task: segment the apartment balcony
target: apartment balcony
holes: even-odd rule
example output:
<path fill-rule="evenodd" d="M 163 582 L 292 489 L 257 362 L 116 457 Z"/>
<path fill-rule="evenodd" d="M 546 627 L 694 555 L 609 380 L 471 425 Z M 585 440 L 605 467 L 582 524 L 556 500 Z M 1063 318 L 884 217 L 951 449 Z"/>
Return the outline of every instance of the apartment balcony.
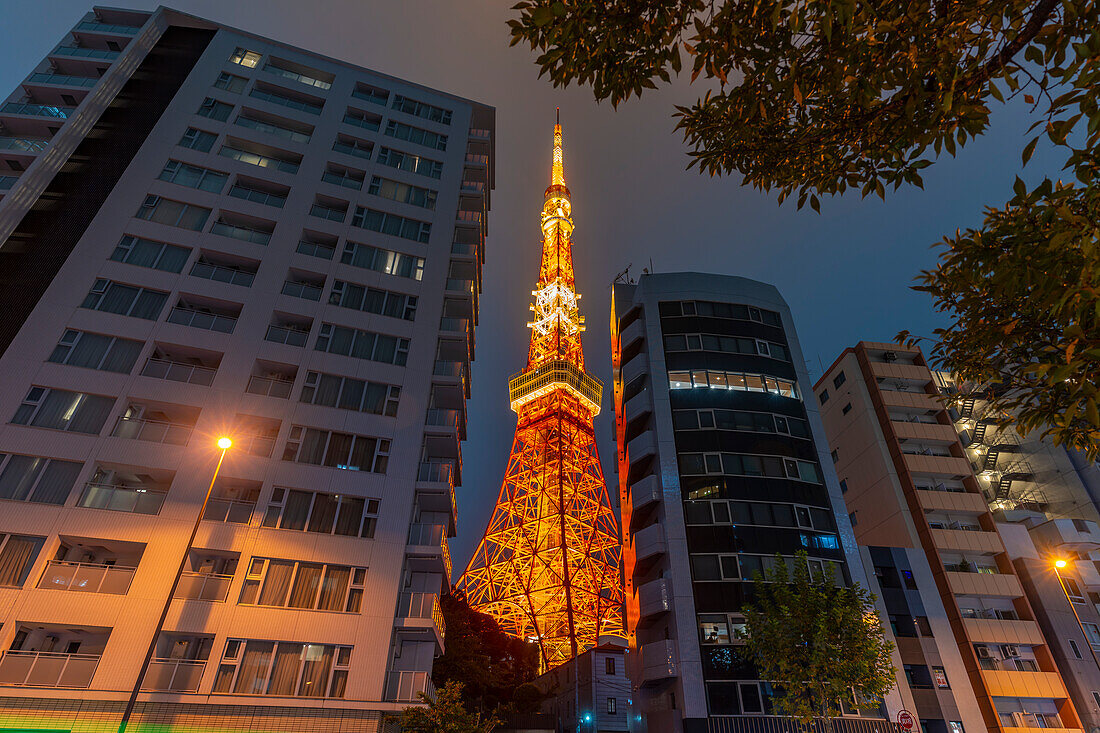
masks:
<path fill-rule="evenodd" d="M 73 688 L 77 689 L 89 687 L 101 657 L 99 654 L 70 654 L 54 652 L 7 650 L 0 659 L 0 685 L 30 687 Z"/>
<path fill-rule="evenodd" d="M 968 640 L 973 643 L 1007 644 L 1022 645 L 1041 645 L 1046 643 L 1041 631 L 1036 622 L 1025 620 L 1015 620 L 992 618 L 964 618 L 962 621 Z"/>
<path fill-rule="evenodd" d="M 652 394 L 650 389 L 644 389 L 629 400 L 626 401 L 623 406 L 623 413 L 624 421 L 627 425 L 631 423 L 636 419 L 651 414 L 653 410 Z"/>
<path fill-rule="evenodd" d="M 636 532 L 633 536 L 632 541 L 635 559 L 635 568 L 634 572 L 635 578 L 644 573 L 657 561 L 667 553 L 667 544 L 662 526 L 657 523 Z"/>
<path fill-rule="evenodd" d="M 448 536 L 454 532 L 454 524 L 457 518 L 457 511 L 454 484 L 454 468 L 452 463 L 448 461 L 439 462 L 422 462 L 419 466 L 415 490 L 418 504 L 421 510 L 432 512 L 448 512 L 452 518 L 451 525 L 448 529 Z"/>
<path fill-rule="evenodd" d="M 0 176 L 0 191 L 6 191 L 11 189 L 15 185 L 19 178 L 18 176 Z"/>
<path fill-rule="evenodd" d="M 932 374 L 927 367 L 895 362 L 871 362 L 871 372 L 875 377 L 889 379 L 902 379 L 928 383 L 932 381 Z"/>
<path fill-rule="evenodd" d="M 112 61 L 118 58 L 121 52 L 102 49 L 88 48 L 76 46 L 62 45 L 55 48 L 49 55 L 51 57 L 59 57 L 77 59 L 82 59 L 103 60 Z"/>
<path fill-rule="evenodd" d="M 643 320 L 640 318 L 634 321 L 619 333 L 620 346 L 620 350 L 624 351 L 630 346 L 644 338 L 645 332 Z"/>
<path fill-rule="evenodd" d="M 672 591 L 670 579 L 660 578 L 641 585 L 638 589 L 639 625 L 644 626 L 649 626 L 660 616 L 672 610 Z"/>
<path fill-rule="evenodd" d="M 1018 697 L 1063 699 L 1067 698 L 1068 694 L 1059 674 L 1055 672 L 1038 672 L 1011 670 L 993 670 L 981 669 L 980 673 L 989 695 L 996 697 Z"/>
<path fill-rule="evenodd" d="M 653 431 L 646 431 L 627 443 L 627 461 L 632 466 L 638 462 L 648 457 L 652 457 L 656 455 L 656 443 Z"/>
<path fill-rule="evenodd" d="M 465 156 L 464 162 L 467 166 L 474 167 L 487 167 L 489 160 L 489 155 L 468 153 Z"/>
<path fill-rule="evenodd" d="M 207 386 L 211 385 L 217 369 L 191 364 L 161 359 L 149 358 L 142 370 L 141 375 L 152 378 Z"/>
<path fill-rule="evenodd" d="M 418 524 L 411 524 L 406 551 L 409 569 L 415 572 L 427 572 L 440 573 L 449 581 L 452 571 L 452 564 L 447 537 L 447 526 L 435 524 Z"/>
<path fill-rule="evenodd" d="M 939 511 L 975 514 L 983 514 L 988 511 L 988 506 L 984 498 L 980 493 L 972 492 L 917 490 L 916 494 L 921 508 L 927 511 Z"/>
<path fill-rule="evenodd" d="M 192 267 L 190 275 L 208 280 L 246 287 L 251 287 L 255 278 L 255 272 L 250 272 L 239 267 L 232 267 L 205 262 L 200 259 Z"/>
<path fill-rule="evenodd" d="M 1041 729 L 1045 733 L 1084 733 L 1084 729 L 1078 728 L 1049 727 L 1045 725 Z M 1032 727 L 1023 727 L 1001 726 L 1002 733 L 1035 733 L 1039 728 L 1038 726 Z"/>
<path fill-rule="evenodd" d="M 903 458 L 906 468 L 912 473 L 950 477 L 954 479 L 960 479 L 972 475 L 972 469 L 970 463 L 966 459 L 953 456 L 947 456 L 916 454 L 903 454 Z"/>
<path fill-rule="evenodd" d="M 4 152 L 5 156 L 11 155 L 15 156 L 19 156 L 31 159 L 47 149 L 49 145 L 49 139 L 5 136 L 0 136 L 0 151 Z"/>
<path fill-rule="evenodd" d="M 434 433 L 444 432 L 449 435 L 453 434 L 457 440 L 466 440 L 466 423 L 464 411 L 459 409 L 429 408 L 426 413 L 425 424 L 427 430 Z"/>
<path fill-rule="evenodd" d="M 459 261 L 469 263 L 478 264 L 480 257 L 479 246 L 475 243 L 452 242 L 451 249 L 451 257 L 452 261 Z"/>
<path fill-rule="evenodd" d="M 470 140 L 474 140 L 488 142 L 491 137 L 491 130 L 482 128 L 469 128 L 468 134 Z"/>
<path fill-rule="evenodd" d="M 1024 595 L 1021 585 L 1015 575 L 961 572 L 948 570 L 944 572 L 951 592 L 955 595 L 974 595 L 1011 598 L 1016 598 Z"/>
<path fill-rule="evenodd" d="M 97 21 L 84 21 L 77 24 L 75 30 L 82 32 L 89 32 L 99 34 L 114 36 L 134 36 L 140 31 L 140 27 L 115 24 L 110 24 Z"/>
<path fill-rule="evenodd" d="M 395 617 L 395 625 L 407 635 L 411 632 L 414 636 L 425 632 L 431 634 L 440 650 L 444 649 L 445 624 L 438 595 L 433 593 L 413 592 L 400 593 L 398 607 Z"/>
<path fill-rule="evenodd" d="M 958 434 L 953 426 L 944 424 L 894 420 L 891 424 L 895 435 L 902 440 L 911 440 L 950 445 L 956 443 L 958 439 Z"/>
<path fill-rule="evenodd" d="M 62 122 L 68 119 L 75 111 L 75 107 L 70 107 L 28 103 L 9 102 L 0 107 L 0 116 L 13 116 L 33 118 L 48 118 Z"/>
<path fill-rule="evenodd" d="M 176 659 L 167 658 L 165 659 L 155 658 L 151 660 L 143 681 L 142 690 L 155 691 L 186 692 L 197 692 L 206 665 L 206 660 Z"/>
<path fill-rule="evenodd" d="M 1031 528 L 1030 533 L 1033 538 L 1048 546 L 1067 551 L 1087 553 L 1100 548 L 1100 525 L 1094 522 L 1086 520 L 1062 519 L 1053 519 Z"/>
<path fill-rule="evenodd" d="M 643 687 L 655 685 L 667 679 L 678 677 L 678 658 L 676 644 L 673 640 L 661 640 L 643 645 L 640 651 L 640 669 L 641 683 Z"/>
<path fill-rule="evenodd" d="M 932 528 L 931 534 L 935 547 L 941 550 L 956 552 L 990 555 L 998 554 L 1004 551 L 1004 546 L 997 532 L 977 531 L 958 529 L 946 529 Z"/>
<path fill-rule="evenodd" d="M 662 500 L 662 491 L 657 475 L 651 474 L 629 486 L 629 531 L 636 531 L 637 525 L 645 517 L 649 515 L 649 510 Z"/>
<path fill-rule="evenodd" d="M 154 486 L 122 485 L 91 481 L 87 483 L 81 496 L 77 503 L 79 507 L 155 515 L 159 514 L 168 490 Z"/>
<path fill-rule="evenodd" d="M 37 587 L 41 589 L 60 590 L 78 592 L 124 595 L 128 592 L 136 567 L 104 564 L 60 561 L 52 560 L 47 563 L 46 569 Z"/>
<path fill-rule="evenodd" d="M 174 445 L 186 445 L 190 438 L 194 424 L 177 423 L 158 420 L 130 417 L 124 416 L 119 417 L 111 436 Z"/>
<path fill-rule="evenodd" d="M 224 602 L 228 596 L 229 589 L 233 579 L 234 575 L 185 571 L 181 576 L 173 598 L 180 599 L 213 602 Z"/>
<path fill-rule="evenodd" d="M 922 392 L 895 391 L 881 388 L 880 392 L 883 403 L 886 407 L 894 407 L 924 411 L 937 411 L 944 408 L 935 395 Z"/>
<path fill-rule="evenodd" d="M 470 386 L 466 364 L 462 361 L 436 360 L 433 366 L 433 384 L 449 386 L 459 388 L 466 399 L 470 398 Z"/>
<path fill-rule="evenodd" d="M 420 703 L 422 694 L 431 700 L 435 700 L 436 692 L 429 672 L 411 671 L 392 671 L 387 672 L 385 688 L 383 697 L 384 701 L 408 703 Z"/>
<path fill-rule="evenodd" d="M 184 306 L 174 306 L 170 312 L 166 322 L 175 324 L 223 333 L 232 333 L 238 319 L 234 316 L 219 314 L 195 309 Z"/>
<path fill-rule="evenodd" d="M 294 379 L 279 379 L 254 375 L 250 379 L 245 391 L 251 394 L 281 398 L 289 398 L 293 389 Z"/>

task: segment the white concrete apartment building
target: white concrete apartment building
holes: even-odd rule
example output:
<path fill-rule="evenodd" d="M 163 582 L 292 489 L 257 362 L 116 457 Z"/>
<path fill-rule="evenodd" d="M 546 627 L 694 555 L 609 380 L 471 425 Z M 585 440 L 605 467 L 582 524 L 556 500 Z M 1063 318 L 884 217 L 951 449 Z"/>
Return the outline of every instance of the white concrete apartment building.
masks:
<path fill-rule="evenodd" d="M 232 438 L 138 699 L 132 725 L 200 729 L 380 731 L 384 716 L 431 690 L 431 665 L 444 646 L 438 595 L 448 587 L 461 454 L 493 166 L 494 108 L 164 8 L 151 13 L 97 7 L 79 22 L 0 109 L 0 277 L 4 314 L 0 331 L 0 729 L 116 730 L 216 467 L 219 435 Z"/>

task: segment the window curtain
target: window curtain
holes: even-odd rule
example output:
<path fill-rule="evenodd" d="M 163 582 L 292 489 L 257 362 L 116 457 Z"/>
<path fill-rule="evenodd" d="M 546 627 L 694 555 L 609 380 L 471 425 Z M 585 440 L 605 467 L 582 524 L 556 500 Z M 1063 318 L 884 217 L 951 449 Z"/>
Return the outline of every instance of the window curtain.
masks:
<path fill-rule="evenodd" d="M 111 337 L 93 333 L 83 332 L 70 353 L 67 361 L 69 365 L 97 369 L 111 342 Z"/>
<path fill-rule="evenodd" d="M 337 500 L 334 495 L 323 493 L 316 493 L 313 510 L 309 522 L 308 531 L 331 534 L 337 509 Z"/>
<path fill-rule="evenodd" d="M 258 601 L 259 605 L 280 606 L 285 606 L 293 572 L 294 562 L 288 561 L 269 560 L 264 584 Z"/>
<path fill-rule="evenodd" d="M 333 406 L 337 404 L 338 395 L 340 390 L 341 378 L 326 374 L 321 374 L 319 378 L 315 396 L 313 400 L 314 404 Z"/>
<path fill-rule="evenodd" d="M 284 529 L 304 530 L 309 512 L 313 494 L 309 492 L 290 490 L 287 497 L 280 527 Z"/>
<path fill-rule="evenodd" d="M 42 473 L 41 478 L 30 497 L 29 501 L 59 505 L 64 504 L 82 468 L 82 463 L 51 459 Z"/>
<path fill-rule="evenodd" d="M 345 611 L 344 602 L 350 577 L 350 568 L 343 566 L 328 566 L 322 586 L 318 606 L 320 610 Z"/>
<path fill-rule="evenodd" d="M 32 485 L 46 463 L 46 459 L 21 455 L 12 455 L 0 476 L 0 498 L 15 500 L 26 500 L 30 492 Z"/>
<path fill-rule="evenodd" d="M 248 641 L 240 663 L 237 679 L 234 688 L 234 692 L 246 694 L 263 694 L 275 644 L 271 642 Z"/>
<path fill-rule="evenodd" d="M 106 371 L 121 373 L 129 373 L 137 359 L 142 348 L 142 343 L 135 341 L 116 338 L 100 368 Z"/>
<path fill-rule="evenodd" d="M 335 529 L 336 534 L 348 536 L 358 536 L 364 509 L 364 499 L 344 496 L 340 500 L 340 508 Z"/>
<path fill-rule="evenodd" d="M 17 536 L 9 536 L 7 542 L 0 553 L 0 586 L 20 586 L 25 580 L 26 573 L 42 540 L 34 538 Z"/>
<path fill-rule="evenodd" d="M 95 434 L 99 433 L 114 403 L 114 398 L 92 395 L 80 395 L 82 402 L 75 411 L 67 429 L 76 432 Z"/>
<path fill-rule="evenodd" d="M 299 563 L 288 605 L 294 608 L 314 608 L 323 569 L 323 565 L 310 563 Z"/>
<path fill-rule="evenodd" d="M 140 295 L 131 315 L 135 317 L 151 320 L 155 320 L 158 318 L 166 298 L 166 294 L 160 292 L 144 290 Z"/>
<path fill-rule="evenodd" d="M 266 693 L 272 695 L 282 695 L 287 696 L 295 694 L 295 688 L 301 663 L 304 644 L 279 643 L 276 650 L 275 659 Z"/>
<path fill-rule="evenodd" d="M 312 644 L 306 646 L 303 654 L 304 666 L 301 681 L 297 692 L 298 696 L 319 697 L 327 696 L 327 687 L 329 674 L 332 664 L 334 648 L 332 646 Z"/>
<path fill-rule="evenodd" d="M 71 416 L 77 410 L 84 396 L 83 394 L 60 390 L 50 390 L 43 399 L 39 409 L 32 421 L 32 425 L 40 427 L 59 429 L 67 429 Z"/>

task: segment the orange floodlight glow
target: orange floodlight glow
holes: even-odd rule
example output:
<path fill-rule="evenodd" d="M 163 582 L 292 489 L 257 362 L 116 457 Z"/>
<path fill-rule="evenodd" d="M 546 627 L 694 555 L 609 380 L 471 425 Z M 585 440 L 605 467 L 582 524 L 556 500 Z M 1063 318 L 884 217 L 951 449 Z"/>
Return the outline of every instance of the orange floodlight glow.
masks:
<path fill-rule="evenodd" d="M 537 289 L 533 291 L 531 338 L 526 368 L 509 381 L 510 405 L 519 416 L 514 441 L 498 500 L 483 537 L 459 583 L 472 607 L 493 616 L 505 632 L 517 638 L 535 641 L 539 645 L 541 669 L 550 669 L 597 645 L 600 633 L 622 635 L 621 543 L 617 519 L 611 507 L 594 438 L 593 418 L 599 410 L 603 384 L 585 372 L 581 336 L 585 326 L 579 312 L 571 251 L 573 226 L 570 197 L 564 178 L 561 124 L 554 127 L 552 178 L 541 214 L 542 258 Z"/>
<path fill-rule="evenodd" d="M 227 437 L 222 437 L 217 440 L 217 447 L 224 451 L 229 449 L 233 444 L 231 439 Z"/>
<path fill-rule="evenodd" d="M 1063 559 L 1058 559 L 1054 561 L 1055 567 L 1059 569 L 1064 569 L 1067 565 L 1067 561 Z"/>

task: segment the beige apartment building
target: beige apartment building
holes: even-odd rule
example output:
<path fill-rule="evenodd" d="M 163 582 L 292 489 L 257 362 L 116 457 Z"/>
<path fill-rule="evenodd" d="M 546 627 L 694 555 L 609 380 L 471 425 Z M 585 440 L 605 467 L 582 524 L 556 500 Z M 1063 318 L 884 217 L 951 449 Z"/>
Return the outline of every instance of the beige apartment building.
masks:
<path fill-rule="evenodd" d="M 165 8 L 149 13 L 98 7 L 80 20 L 0 107 L 0 384 L 0 729 L 115 731 L 154 637 L 157 645 L 132 718 L 133 729 L 378 731 L 385 716 L 431 692 L 431 666 L 445 645 L 438 596 L 448 590 L 465 418 L 493 168 L 494 111 L 491 107 Z M 218 437 L 233 438 L 192 544 L 187 542 L 218 464 Z M 159 635 L 157 624 L 181 562 L 185 569 Z"/>

